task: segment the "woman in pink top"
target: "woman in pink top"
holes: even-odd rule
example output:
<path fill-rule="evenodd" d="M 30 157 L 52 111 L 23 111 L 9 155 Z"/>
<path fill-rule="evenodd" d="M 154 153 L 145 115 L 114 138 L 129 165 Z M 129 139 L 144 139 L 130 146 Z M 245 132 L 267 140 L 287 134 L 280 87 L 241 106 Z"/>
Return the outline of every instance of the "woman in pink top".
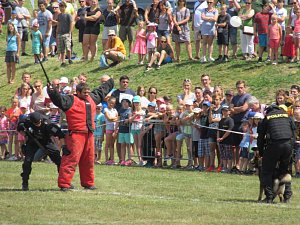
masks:
<path fill-rule="evenodd" d="M 278 19 L 277 15 L 272 15 L 271 19 L 271 23 L 269 26 L 268 34 L 269 36 L 270 57 L 273 62 L 272 64 L 275 65 L 277 65 L 278 61 L 278 53 L 279 43 L 281 42 L 282 30 L 281 26 L 278 24 L 277 19 Z"/>
<path fill-rule="evenodd" d="M 296 12 L 296 16 L 297 16 L 296 20 L 294 22 L 294 39 L 296 54 L 296 59 L 298 64 L 300 63 L 299 56 L 300 40 L 300 10 L 299 8 Z"/>

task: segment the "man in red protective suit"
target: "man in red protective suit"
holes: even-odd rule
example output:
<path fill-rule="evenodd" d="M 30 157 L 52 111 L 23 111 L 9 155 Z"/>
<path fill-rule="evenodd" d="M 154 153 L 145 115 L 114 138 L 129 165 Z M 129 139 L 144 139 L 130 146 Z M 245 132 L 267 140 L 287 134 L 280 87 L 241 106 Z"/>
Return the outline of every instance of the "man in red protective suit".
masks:
<path fill-rule="evenodd" d="M 67 191 L 74 188 L 71 182 L 74 175 L 76 166 L 79 165 L 80 178 L 82 187 L 86 189 L 92 190 L 96 189 L 94 183 L 94 140 L 93 131 L 95 127 L 94 120 L 97 105 L 101 102 L 114 86 L 114 81 L 109 76 L 105 75 L 100 78 L 103 82 L 99 87 L 91 91 L 87 84 L 81 83 L 76 86 L 76 95 L 61 95 L 56 88 L 48 87 L 48 94 L 53 103 L 65 112 L 68 125 L 69 132 L 65 137 L 66 147 L 64 148 L 58 179 L 58 185 L 61 189 L 61 191 Z"/>

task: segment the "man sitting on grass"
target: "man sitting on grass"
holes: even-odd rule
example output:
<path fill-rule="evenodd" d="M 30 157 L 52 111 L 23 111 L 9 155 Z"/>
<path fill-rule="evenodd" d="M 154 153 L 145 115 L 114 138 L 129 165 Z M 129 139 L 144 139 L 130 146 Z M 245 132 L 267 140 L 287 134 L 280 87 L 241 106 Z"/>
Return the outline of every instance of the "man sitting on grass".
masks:
<path fill-rule="evenodd" d="M 167 40 L 165 36 L 163 36 L 162 35 L 161 40 L 156 52 L 153 55 L 147 67 L 146 71 L 148 71 L 152 69 L 152 66 L 154 62 L 158 61 L 156 69 L 160 69 L 161 64 L 163 64 L 172 63 L 174 58 L 174 53 L 173 49 L 167 42 Z"/>
<path fill-rule="evenodd" d="M 114 62 L 109 65 L 111 67 L 116 65 L 125 60 L 126 52 L 125 47 L 123 43 L 120 38 L 116 36 L 115 30 L 109 30 L 108 34 L 108 38 L 106 50 L 103 53 L 106 59 L 109 59 L 113 61 Z"/>

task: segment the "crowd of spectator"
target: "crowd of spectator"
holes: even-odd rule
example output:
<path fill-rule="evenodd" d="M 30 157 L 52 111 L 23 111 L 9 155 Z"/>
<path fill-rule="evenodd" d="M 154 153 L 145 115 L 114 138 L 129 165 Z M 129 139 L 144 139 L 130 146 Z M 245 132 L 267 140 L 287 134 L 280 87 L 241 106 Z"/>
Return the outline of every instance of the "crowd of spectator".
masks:
<path fill-rule="evenodd" d="M 224 62 L 237 59 L 238 48 L 240 44 L 243 60 L 252 60 L 258 57 L 257 63 L 263 62 L 263 53 L 267 52 L 266 61 L 276 65 L 279 61 L 300 62 L 299 58 L 300 18 L 297 14 L 300 10 L 298 0 L 291 0 L 292 8 L 288 11 L 283 0 L 272 0 L 271 2 L 256 0 L 243 1 L 229 0 L 225 2 L 205 1 L 201 0 L 195 1 L 193 15 L 186 6 L 186 0 L 178 0 L 174 9 L 167 0 L 153 0 L 151 4 L 142 15 L 135 1 L 130 0 L 122 1 L 117 5 L 111 0 L 107 0 L 106 7 L 98 5 L 98 1 L 88 0 L 81 0 L 77 3 L 72 1 L 38 0 L 38 9 L 33 9 L 32 16 L 24 5 L 24 0 L 16 0 L 12 2 L 2 1 L 0 9 L 0 20 L 4 22 L 4 13 L 2 7 L 12 7 L 11 17 L 8 21 L 6 57 L 8 83 L 13 83 L 15 79 L 16 64 L 19 60 L 20 54 L 26 57 L 25 47 L 30 33 L 32 41 L 32 53 L 37 64 L 39 59 L 48 62 L 48 55 L 57 56 L 61 62 L 61 66 L 67 66 L 66 60 L 72 65 L 74 56 L 73 46 L 78 44 L 73 39 L 72 34 L 78 33 L 78 41 L 82 46 L 82 61 L 93 61 L 98 50 L 97 42 L 100 34 L 100 25 L 103 24 L 102 39 L 102 52 L 106 61 L 105 65 L 114 66 L 131 57 L 131 54 L 138 54 L 138 65 L 143 65 L 147 59 L 146 71 L 151 70 L 155 65 L 158 70 L 162 64 L 181 61 L 181 44 L 185 43 L 187 54 L 189 60 L 198 60 L 202 63 L 211 62 Z M 241 26 L 237 27 L 232 25 L 230 20 L 238 16 L 241 20 Z M 218 57 L 214 59 L 213 48 L 215 39 L 217 39 L 218 51 Z M 193 36 L 195 47 L 191 46 L 192 40 Z M 124 44 L 128 40 L 127 52 Z M 195 48 L 195 56 L 191 48 Z M 176 43 L 174 49 L 172 42 Z M 75 27 L 78 31 L 73 32 Z M 107 60 L 111 60 L 110 65 Z"/>
<path fill-rule="evenodd" d="M 131 166 L 136 164 L 140 166 L 182 168 L 184 163 L 184 168 L 191 170 L 239 173 L 253 173 L 253 168 L 251 162 L 257 155 L 257 127 L 260 120 L 264 118 L 266 105 L 261 103 L 257 98 L 248 93 L 245 81 L 240 80 L 236 82 L 236 95 L 234 89 L 224 90 L 221 85 L 211 86 L 211 78 L 207 73 L 200 76 L 201 85 L 193 87 L 191 79 L 184 79 L 182 85 L 183 91 L 177 95 L 176 101 L 173 96 L 160 96 L 157 88 L 152 86 L 147 89 L 143 86 L 139 86 L 136 92 L 129 88 L 129 77 L 122 75 L 119 80 L 119 88 L 113 89 L 97 107 L 97 111 L 94 121 L 96 125 L 95 133 L 95 164 Z M 22 147 L 26 138 L 15 130 L 18 122 L 26 119 L 29 113 L 37 111 L 46 116 L 50 122 L 61 126 L 65 133 L 68 129 L 64 112 L 60 111 L 50 100 L 42 81 L 36 80 L 32 83 L 30 74 L 24 73 L 22 77 L 23 82 L 16 91 L 9 109 L 1 105 L 0 132 L 1 159 L 12 160 L 23 160 Z M 276 92 L 274 104 L 278 105 L 294 118 L 296 126 L 295 158 L 295 167 L 296 177 L 300 177 L 300 102 L 298 98 L 300 94 L 300 86 L 292 85 L 290 90 L 286 91 L 281 89 Z M 87 82 L 87 74 L 81 74 L 69 80 L 66 76 L 52 81 L 52 85 L 57 87 L 62 95 L 71 95 L 75 93 L 76 85 Z M 39 152 L 35 158 L 37 161 L 43 159 L 43 152 Z M 57 145 L 61 146 L 60 140 L 54 140 Z M 104 160 L 100 157 L 104 148 Z"/>
<path fill-rule="evenodd" d="M 106 60 L 112 60 L 111 66 L 115 66 L 133 54 L 138 54 L 138 65 L 144 65 L 148 54 L 147 70 L 151 70 L 155 64 L 158 70 L 162 64 L 180 61 L 181 43 L 185 43 L 188 60 L 198 60 L 202 63 L 216 61 L 213 57 L 213 41 L 217 36 L 219 49 L 217 61 L 224 62 L 237 59 L 238 34 L 240 29 L 241 45 L 244 60 L 251 60 L 257 57 L 255 45 L 258 45 L 258 63 L 262 62 L 263 52 L 267 51 L 268 55 L 267 60 L 271 60 L 275 66 L 278 62 L 278 50 L 281 45 L 281 56 L 288 56 L 290 61 L 299 62 L 299 3 L 294 0 L 292 9 L 287 13 L 282 0 L 275 0 L 267 4 L 260 4 L 256 1 L 246 0 L 242 6 L 235 0 L 229 0 L 227 5 L 221 5 L 220 14 L 213 1 L 196 1 L 194 8 L 193 23 L 189 26 L 191 15 L 185 0 L 179 0 L 176 8 L 172 9 L 167 1 L 153 0 L 153 4 L 145 10 L 144 21 L 140 17 L 135 1 L 126 1 L 115 6 L 112 0 L 107 0 L 107 7 L 104 11 L 100 9 L 96 0 L 89 1 L 80 0 L 77 12 L 69 1 L 38 1 L 39 10 L 34 10 L 32 17 L 23 5 L 24 1 L 20 0 L 13 8 L 12 17 L 8 24 L 6 58 L 8 83 L 14 83 L 17 62 L 20 56 L 27 56 L 25 45 L 30 31 L 32 38 L 32 49 L 35 64 L 40 60 L 47 62 L 49 56 L 58 56 L 62 67 L 72 63 L 73 28 L 78 29 L 79 41 L 82 45 L 82 61 L 94 60 L 98 48 L 97 42 L 100 31 L 100 24 L 103 23 L 102 42 L 103 54 Z M 153 167 L 171 166 L 173 168 L 182 168 L 182 160 L 187 159 L 186 169 L 196 169 L 201 171 L 236 172 L 250 173 L 252 169 L 250 161 L 255 156 L 257 124 L 264 116 L 265 105 L 260 103 L 258 99 L 246 92 L 246 85 L 244 81 L 236 81 L 237 94 L 232 90 L 223 90 L 222 86 L 211 87 L 211 80 L 209 74 L 202 74 L 200 86 L 193 87 L 190 79 L 183 80 L 183 92 L 176 97 L 177 103 L 172 102 L 175 96 L 159 96 L 158 89 L 152 85 L 147 91 L 144 86 L 139 86 L 136 92 L 129 88 L 129 79 L 126 75 L 120 78 L 120 87 L 109 94 L 103 103 L 97 106 L 95 138 L 95 163 L 100 164 L 129 166 L 135 163 L 134 159 L 138 159 L 137 165 Z M 22 83 L 16 91 L 10 108 L 1 107 L 0 135 L 1 159 L 23 160 L 22 147 L 25 137 L 15 131 L 18 121 L 25 119 L 30 112 L 38 111 L 49 117 L 50 122 L 58 124 L 66 131 L 68 126 L 64 115 L 50 100 L 42 81 L 36 80 L 32 83 L 30 74 L 24 73 L 22 77 Z M 287 111 L 290 116 L 294 116 L 297 127 L 297 141 L 300 141 L 299 133 L 300 127 L 300 103 L 298 99 L 300 89 L 299 85 L 293 85 L 289 91 L 277 90 L 275 104 L 279 105 Z M 71 79 L 64 77 L 52 80 L 52 84 L 58 87 L 61 94 L 68 95 L 76 93 L 76 84 L 87 82 L 87 75 L 83 73 Z M 296 159 L 296 176 L 300 177 L 300 144 L 295 142 Z M 230 17 L 238 15 L 243 22 L 241 28 L 230 26 Z M 192 53 L 191 36 L 194 36 L 196 53 L 194 57 Z M 183 158 L 183 146 L 185 140 L 188 158 Z M 102 145 L 105 139 L 104 160 L 101 159 Z M 231 43 L 233 55 L 229 57 L 229 43 Z M 128 53 L 123 43 L 128 40 Z M 134 36 L 134 28 L 137 23 L 138 27 Z M 175 52 L 171 42 L 175 42 Z M 190 26 L 195 34 L 191 35 Z M 42 153 L 37 159 L 43 158 Z M 284 23 L 288 19 L 287 27 Z M 56 140 L 57 145 L 61 144 Z"/>

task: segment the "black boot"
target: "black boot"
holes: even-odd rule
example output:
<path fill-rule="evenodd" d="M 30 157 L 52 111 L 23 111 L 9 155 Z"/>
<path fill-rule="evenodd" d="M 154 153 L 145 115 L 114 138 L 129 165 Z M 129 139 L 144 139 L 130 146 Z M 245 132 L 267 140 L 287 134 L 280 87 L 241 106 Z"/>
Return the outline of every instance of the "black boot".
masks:
<path fill-rule="evenodd" d="M 22 184 L 22 191 L 28 191 L 29 189 L 28 185 L 28 181 L 23 181 Z"/>

